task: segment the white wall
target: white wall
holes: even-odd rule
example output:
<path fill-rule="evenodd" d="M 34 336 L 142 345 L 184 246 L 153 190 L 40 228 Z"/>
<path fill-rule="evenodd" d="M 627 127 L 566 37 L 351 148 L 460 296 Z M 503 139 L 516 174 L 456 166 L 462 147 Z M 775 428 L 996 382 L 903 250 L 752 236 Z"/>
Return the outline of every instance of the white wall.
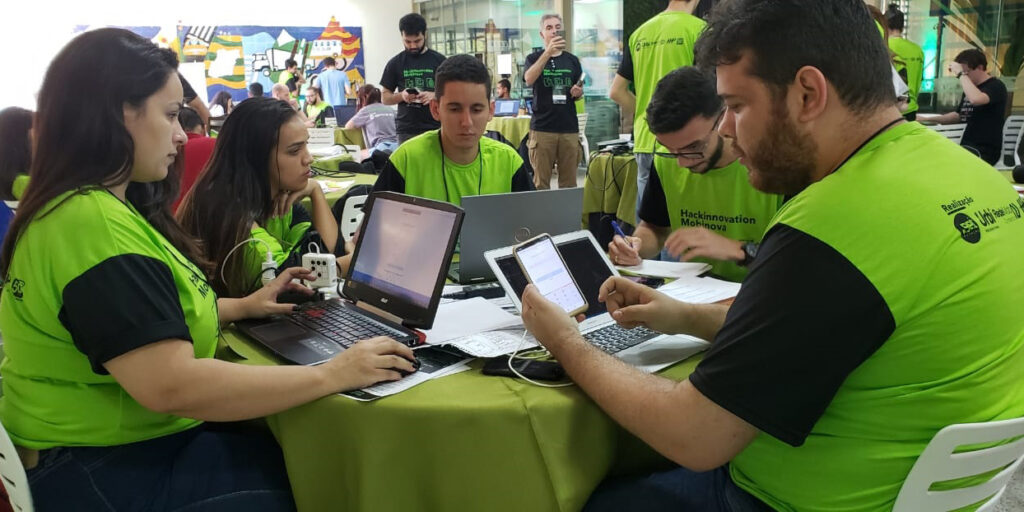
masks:
<path fill-rule="evenodd" d="M 34 108 L 36 94 L 50 60 L 73 36 L 73 28 L 77 25 L 111 25 L 134 26 L 216 25 L 325 26 L 333 15 L 342 26 L 358 26 L 363 28 L 363 43 L 367 82 L 378 84 L 387 60 L 403 49 L 397 25 L 399 18 L 412 11 L 412 0 L 317 0 L 311 1 L 250 0 L 221 2 L 202 2 L 195 0 L 156 2 L 133 0 L 106 0 L 99 2 L 63 0 L 37 2 L 23 0 L 5 3 L 0 20 L 0 63 L 5 69 L 0 84 L 0 108 L 12 105 Z"/>

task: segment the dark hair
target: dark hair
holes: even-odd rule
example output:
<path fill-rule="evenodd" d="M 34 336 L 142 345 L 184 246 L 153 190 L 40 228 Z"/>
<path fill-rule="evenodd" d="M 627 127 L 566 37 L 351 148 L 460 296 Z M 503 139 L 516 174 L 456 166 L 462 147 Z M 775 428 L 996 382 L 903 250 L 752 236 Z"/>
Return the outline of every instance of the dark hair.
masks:
<path fill-rule="evenodd" d="M 322 61 L 322 64 L 325 69 L 328 68 L 334 68 L 336 65 L 336 61 L 333 57 L 327 56 L 329 57 L 325 57 Z"/>
<path fill-rule="evenodd" d="M 317 86 L 313 85 L 310 85 L 305 88 L 308 90 L 313 90 L 316 94 L 319 100 L 323 100 L 323 94 L 321 88 Z"/>
<path fill-rule="evenodd" d="M 211 102 L 211 105 L 220 105 L 222 108 L 225 116 L 229 113 L 229 105 L 232 100 L 231 94 L 228 91 L 222 90 L 216 94 Z"/>
<path fill-rule="evenodd" d="M 204 257 L 201 263 L 215 291 L 222 297 L 241 297 L 252 291 L 260 283 L 247 272 L 253 262 L 245 260 L 248 253 L 243 249 L 236 250 L 230 260 L 224 260 L 235 244 L 250 238 L 253 222 L 263 224 L 272 212 L 272 202 L 269 171 L 271 159 L 276 152 L 281 126 L 299 114 L 286 103 L 273 98 L 258 97 L 241 102 L 224 123 L 218 135 L 215 148 L 205 169 L 183 201 L 178 211 L 178 217 L 184 229 L 200 241 Z M 224 265 L 225 283 L 219 278 L 220 265 Z"/>
<path fill-rule="evenodd" d="M 818 69 L 835 89 L 841 102 L 854 113 L 864 114 L 882 106 L 891 106 L 896 100 L 892 84 L 888 50 L 874 23 L 863 0 L 729 0 L 717 4 L 710 13 L 708 24 L 696 43 L 695 52 L 698 65 L 706 68 L 737 63 L 746 52 L 751 60 L 750 72 L 768 85 L 777 98 L 794 79 L 797 71 L 804 66 L 812 66 Z"/>
<path fill-rule="evenodd" d="M 411 35 L 425 34 L 427 26 L 425 18 L 419 14 L 415 13 L 411 13 L 402 17 L 399 21 L 399 29 L 402 34 Z"/>
<path fill-rule="evenodd" d="M 289 69 L 298 65 L 296 60 L 291 58 L 289 58 L 284 61 L 285 67 L 287 69 Z"/>
<path fill-rule="evenodd" d="M 248 90 L 252 97 L 260 97 L 264 96 L 264 89 L 263 85 L 257 82 L 255 82 L 249 85 Z"/>
<path fill-rule="evenodd" d="M 199 114 L 193 109 L 187 106 L 181 108 L 178 114 L 178 121 L 184 131 L 189 132 L 198 127 L 204 127 L 203 122 Z"/>
<path fill-rule="evenodd" d="M 899 8 L 897 4 L 893 3 L 888 5 L 887 9 L 884 15 L 887 23 L 886 24 L 888 28 L 892 30 L 903 31 L 905 24 L 905 17 L 903 12 Z"/>
<path fill-rule="evenodd" d="M 129 182 L 134 164 L 134 142 L 124 123 L 124 106 L 141 107 L 148 98 L 167 85 L 169 80 L 177 80 L 177 56 L 172 50 L 159 48 L 149 40 L 123 29 L 105 28 L 86 32 L 74 38 L 54 58 L 45 75 L 39 96 L 34 132 L 36 148 L 30 170 L 31 180 L 6 237 L 0 257 L 0 275 L 6 277 L 17 242 L 31 220 L 44 216 L 50 211 L 39 213 L 49 202 L 70 191 L 81 192 Z M 164 180 L 146 183 L 130 182 L 125 197 L 153 227 L 186 256 L 194 260 L 199 254 L 197 245 L 172 218 L 170 204 L 178 197 L 182 159 L 180 154 Z"/>
<path fill-rule="evenodd" d="M 658 82 L 646 110 L 646 118 L 652 134 L 670 133 L 680 130 L 696 116 L 710 118 L 719 114 L 722 109 L 723 101 L 717 93 L 714 75 L 691 66 L 674 69 Z"/>
<path fill-rule="evenodd" d="M 965 65 L 972 70 L 981 67 L 984 71 L 987 67 L 987 58 L 983 52 L 975 48 L 971 48 L 961 52 L 955 57 L 954 61 L 961 64 Z"/>
<path fill-rule="evenodd" d="M 491 80 L 489 72 L 485 65 L 476 57 L 466 54 L 460 54 L 445 59 L 438 67 L 435 72 L 435 94 L 438 99 L 443 96 L 445 83 L 450 82 L 465 82 L 484 85 L 487 97 L 491 96 Z"/>
<path fill-rule="evenodd" d="M 18 174 L 28 173 L 31 159 L 31 143 L 29 135 L 33 121 L 33 112 L 17 107 L 10 107 L 0 110 L 0 197 L 4 200 L 14 200 L 12 189 L 13 182 Z"/>
<path fill-rule="evenodd" d="M 357 111 L 369 105 L 381 102 L 381 93 L 378 88 L 371 84 L 366 84 L 357 90 Z"/>
<path fill-rule="evenodd" d="M 511 89 L 511 82 L 507 79 L 502 79 L 498 81 L 498 85 L 499 85 L 510 91 Z"/>

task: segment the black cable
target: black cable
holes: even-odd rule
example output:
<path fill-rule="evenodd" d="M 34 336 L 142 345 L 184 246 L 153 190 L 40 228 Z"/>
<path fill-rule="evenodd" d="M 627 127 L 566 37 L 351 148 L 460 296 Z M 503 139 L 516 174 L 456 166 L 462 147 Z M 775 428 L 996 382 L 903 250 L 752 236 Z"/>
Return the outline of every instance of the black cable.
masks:
<path fill-rule="evenodd" d="M 336 170 L 314 166 L 310 166 L 314 176 L 319 176 L 331 178 L 348 178 L 355 177 L 356 173 L 352 172 Z"/>

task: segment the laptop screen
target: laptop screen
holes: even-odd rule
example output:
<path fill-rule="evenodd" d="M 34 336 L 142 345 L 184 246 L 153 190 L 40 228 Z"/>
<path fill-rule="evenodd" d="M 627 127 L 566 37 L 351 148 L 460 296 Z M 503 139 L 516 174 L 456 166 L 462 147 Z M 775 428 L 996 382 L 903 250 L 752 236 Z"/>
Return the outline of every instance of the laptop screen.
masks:
<path fill-rule="evenodd" d="M 598 301 L 598 295 L 602 284 L 612 275 L 602 257 L 596 250 L 589 238 L 581 238 L 556 244 L 569 269 L 584 295 L 589 306 L 585 314 L 588 318 L 604 313 L 607 309 L 604 303 Z M 510 286 L 515 290 L 517 296 L 521 296 L 528 283 L 519 265 L 512 255 L 500 257 L 495 260 Z"/>
<path fill-rule="evenodd" d="M 519 107 L 519 100 L 512 99 L 508 100 L 495 100 L 495 116 L 510 116 L 517 115 Z"/>
<path fill-rule="evenodd" d="M 445 273 L 450 262 L 456 237 L 461 227 L 463 216 L 462 210 L 450 204 L 393 193 L 376 193 L 368 204 L 365 219 L 345 285 L 346 295 L 371 304 L 408 321 L 407 325 L 422 326 L 424 321 L 432 323 Z"/>

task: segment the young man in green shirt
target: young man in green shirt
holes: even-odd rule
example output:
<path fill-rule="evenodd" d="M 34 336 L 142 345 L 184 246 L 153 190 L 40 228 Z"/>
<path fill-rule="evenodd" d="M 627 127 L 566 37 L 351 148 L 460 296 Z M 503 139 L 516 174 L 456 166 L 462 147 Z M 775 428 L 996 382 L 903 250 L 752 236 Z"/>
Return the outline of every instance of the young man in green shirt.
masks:
<path fill-rule="evenodd" d="M 665 10 L 644 23 L 630 35 L 628 47 L 623 53 L 623 59 L 611 85 L 610 96 L 623 110 L 634 114 L 634 147 L 638 168 L 637 183 L 638 187 L 637 204 L 638 209 L 652 168 L 655 139 L 648 126 L 644 113 L 658 81 L 670 71 L 682 66 L 693 65 L 693 49 L 696 40 L 706 22 L 692 15 L 698 4 L 699 0 L 670 0 Z M 635 94 L 629 91 L 630 82 L 634 86 Z"/>
<path fill-rule="evenodd" d="M 712 273 L 728 280 L 741 281 L 754 257 L 765 228 L 782 203 L 782 195 L 760 193 L 749 184 L 747 168 L 738 162 L 738 156 L 715 129 L 723 114 L 723 102 L 717 94 L 713 76 L 689 65 L 672 71 L 659 82 L 645 112 L 648 124 L 656 139 L 654 168 L 641 201 L 639 225 L 630 238 L 615 237 L 608 245 L 612 262 L 622 265 L 639 265 L 642 258 L 654 258 L 663 247 L 673 259 L 705 261 L 713 265 Z"/>
<path fill-rule="evenodd" d="M 645 374 L 600 351 L 581 337 L 574 321 L 531 286 L 524 291 L 522 318 L 529 331 L 554 354 L 573 380 L 611 417 L 682 467 L 602 486 L 591 498 L 591 510 L 680 510 L 889 511 L 914 462 L 939 430 L 951 424 L 996 421 L 1024 416 L 1024 317 L 1005 305 L 1019 302 L 1024 276 L 1013 263 L 1024 250 L 1024 202 L 998 173 L 939 134 L 902 117 L 896 106 L 887 51 L 862 0 L 734 0 L 716 5 L 696 49 L 698 64 L 717 68 L 717 86 L 727 108 L 719 130 L 732 144 L 756 189 L 791 196 L 772 221 L 733 305 L 685 304 L 624 278 L 609 278 L 598 295 L 619 324 L 692 335 L 714 341 L 692 375 L 681 383 Z"/>
<path fill-rule="evenodd" d="M 297 100 L 299 88 L 305 83 L 305 79 L 299 71 L 298 64 L 294 59 L 289 58 L 285 60 L 286 70 L 280 73 L 277 83 L 287 86 L 291 98 Z"/>
<path fill-rule="evenodd" d="M 905 15 L 897 8 L 895 4 L 891 4 L 885 14 L 888 27 L 888 44 L 890 49 L 896 56 L 896 70 L 901 74 L 909 89 L 907 106 L 903 113 L 905 118 L 910 121 L 915 120 L 918 109 L 917 99 L 919 94 L 923 76 L 923 64 L 924 56 L 922 48 L 916 44 L 903 37 L 903 33 L 905 26 Z"/>
<path fill-rule="evenodd" d="M 475 57 L 468 55 L 458 55 L 447 59 L 438 67 L 435 76 L 435 96 L 429 104 L 433 116 L 441 125 L 440 129 L 425 132 L 403 143 L 390 157 L 374 186 L 373 191 L 393 191 L 461 205 L 461 198 L 465 196 L 533 190 L 533 184 L 516 150 L 507 145 L 482 136 L 488 122 L 493 116 L 494 107 L 490 100 L 490 75 L 485 66 Z"/>

